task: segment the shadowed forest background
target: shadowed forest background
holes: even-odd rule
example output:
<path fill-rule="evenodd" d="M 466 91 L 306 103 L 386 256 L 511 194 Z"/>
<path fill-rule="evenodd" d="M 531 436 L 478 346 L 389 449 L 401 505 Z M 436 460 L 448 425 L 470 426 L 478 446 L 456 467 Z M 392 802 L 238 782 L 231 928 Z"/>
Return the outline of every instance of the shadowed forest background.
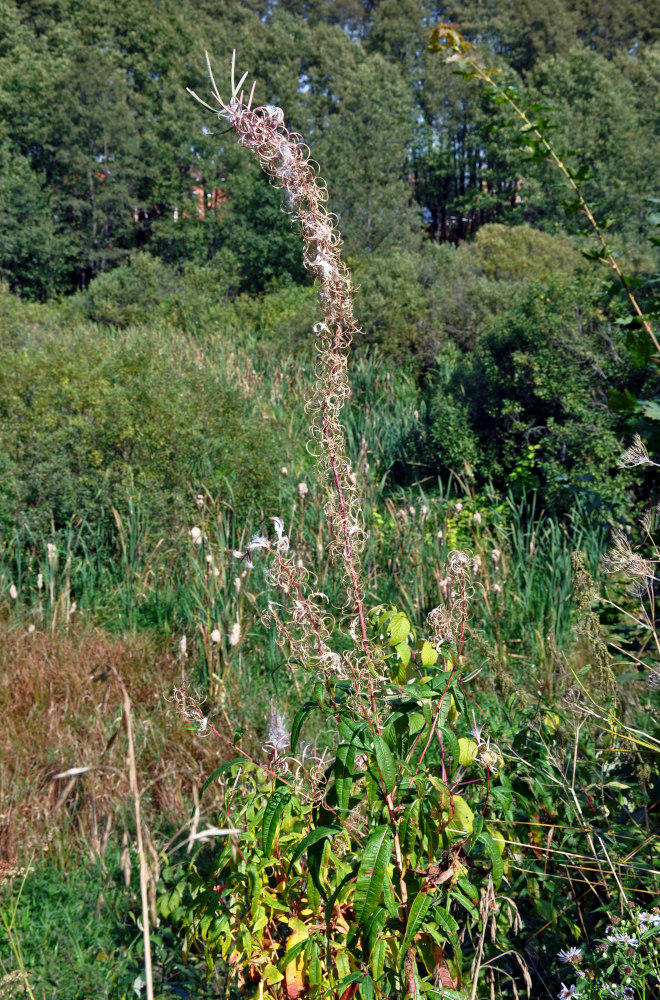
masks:
<path fill-rule="evenodd" d="M 0 0 L 0 703 L 2 707 L 0 859 L 32 867 L 16 911 L 24 959 L 39 999 L 132 996 L 140 966 L 136 879 L 125 864 L 134 824 L 117 732 L 118 697 L 88 680 L 114 664 L 132 692 L 148 823 L 161 870 L 181 860 L 168 856 L 223 748 L 196 739 L 169 701 L 173 683 L 196 685 L 211 715 L 229 711 L 250 749 L 262 747 L 273 700 L 285 715 L 304 696 L 307 678 L 293 677 L 257 615 L 264 577 L 250 577 L 232 555 L 274 515 L 280 515 L 326 594 L 339 592 L 339 574 L 329 563 L 304 405 L 313 388 L 319 304 L 286 203 L 242 147 L 191 100 L 185 88 L 206 93 L 204 49 L 223 80 L 233 51 L 257 79 L 255 103 L 278 105 L 320 165 L 355 286 L 355 313 L 364 335 L 353 346 L 347 444 L 365 493 L 367 603 L 392 601 L 418 620 L 447 596 L 446 556 L 460 546 L 474 559 L 473 682 L 500 743 L 517 747 L 519 787 L 499 801 L 509 824 L 540 825 L 508 859 L 507 877 L 524 919 L 516 941 L 540 997 L 562 981 L 555 952 L 607 922 L 610 890 L 580 896 L 551 850 L 585 849 L 555 775 L 579 744 L 582 803 L 617 858 L 637 858 L 617 875 L 644 906 L 658 903 L 658 751 L 640 747 L 603 756 L 604 728 L 579 721 L 565 703 L 576 673 L 598 704 L 658 740 L 658 687 L 646 682 L 658 659 L 653 620 L 643 636 L 609 604 L 598 609 L 609 657 L 606 677 L 592 626 L 578 628 L 594 594 L 572 584 L 571 554 L 579 548 L 599 589 L 612 528 L 625 527 L 634 545 L 641 541 L 636 517 L 658 500 L 652 466 L 621 469 L 616 460 L 638 432 L 654 458 L 660 447 L 660 381 L 652 344 L 605 267 L 587 257 L 593 243 L 551 164 L 535 162 L 508 110 L 427 46 L 435 24 L 454 21 L 527 105 L 537 105 L 555 148 L 583 167 L 582 188 L 647 316 L 657 322 L 660 240 L 660 21 L 654 0 L 469 0 L 447 5 L 414 0 L 198 0 L 84 0 Z M 199 961 L 182 962 L 176 914 L 163 906 L 155 941 L 161 996 L 225 996 L 224 971 L 204 985 Z M 609 576 L 612 601 L 628 610 L 635 598 Z M 76 765 L 93 769 L 68 784 L 52 776 Z M 0 942 L 0 973 L 11 973 L 16 953 Z"/>

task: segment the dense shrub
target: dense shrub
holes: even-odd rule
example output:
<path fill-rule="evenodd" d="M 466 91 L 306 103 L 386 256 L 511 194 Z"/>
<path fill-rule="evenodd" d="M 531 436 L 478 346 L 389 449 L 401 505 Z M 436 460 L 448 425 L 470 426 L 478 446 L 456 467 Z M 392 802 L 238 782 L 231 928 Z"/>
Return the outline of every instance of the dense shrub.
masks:
<path fill-rule="evenodd" d="M 538 488 L 551 503 L 559 504 L 567 486 L 588 488 L 600 497 L 612 498 L 614 489 L 621 489 L 621 476 L 615 488 L 611 473 L 618 451 L 616 420 L 607 407 L 607 393 L 617 368 L 609 332 L 583 311 L 584 298 L 569 281 L 548 287 L 530 284 L 469 355 L 447 354 L 439 374 L 431 406 L 431 435 L 438 464 L 461 469 L 464 460 L 472 464 L 478 454 L 479 476 L 525 488 Z"/>
<path fill-rule="evenodd" d="M 400 359 L 414 354 L 426 365 L 432 365 L 448 343 L 453 342 L 466 349 L 472 347 L 489 329 L 494 319 L 508 309 L 514 296 L 530 281 L 547 283 L 569 277 L 583 270 L 578 250 L 566 236 L 553 236 L 525 226 L 508 227 L 490 223 L 480 228 L 474 240 L 456 247 L 426 243 L 420 253 L 401 248 L 352 262 L 357 286 L 356 313 L 369 342 L 377 344 L 386 353 Z"/>
<path fill-rule="evenodd" d="M 135 329 L 120 335 L 94 327 L 80 327 L 26 344 L 18 351 L 8 344 L 0 348 L 0 447 L 6 459 L 3 520 L 9 520 L 9 498 L 21 500 L 13 512 L 15 521 L 45 529 L 52 521 L 57 529 L 74 517 L 107 518 L 113 505 L 120 507 L 128 489 L 136 491 L 155 530 L 163 530 L 180 518 L 182 506 L 203 484 L 244 511 L 249 505 L 266 503 L 273 492 L 274 437 L 269 419 L 249 404 L 238 389 L 229 386 L 220 367 L 181 336 L 167 337 L 153 329 Z"/>

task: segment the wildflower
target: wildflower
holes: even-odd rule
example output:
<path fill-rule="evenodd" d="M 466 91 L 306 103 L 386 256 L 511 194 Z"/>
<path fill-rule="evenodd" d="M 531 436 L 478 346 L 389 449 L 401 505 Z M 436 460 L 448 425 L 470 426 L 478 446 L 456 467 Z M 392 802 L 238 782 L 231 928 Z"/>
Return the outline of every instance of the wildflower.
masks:
<path fill-rule="evenodd" d="M 639 435 L 635 434 L 632 445 L 625 451 L 621 455 L 617 461 L 617 465 L 623 468 L 630 468 L 645 464 L 652 464 L 647 450 Z"/>
<path fill-rule="evenodd" d="M 582 995 L 577 992 L 577 988 L 574 983 L 570 987 L 566 987 L 562 982 L 560 992 L 558 995 L 558 1000 L 577 1000 Z"/>
<path fill-rule="evenodd" d="M 196 545 L 200 545 L 202 540 L 202 533 L 201 529 L 197 526 L 193 526 L 189 532 L 192 542 Z"/>
<path fill-rule="evenodd" d="M 582 949 L 577 947 L 572 946 L 565 951 L 561 950 L 557 956 L 559 960 L 565 963 L 569 963 L 575 965 L 579 964 L 582 960 Z"/>
<path fill-rule="evenodd" d="M 16 600 L 18 597 L 18 592 L 16 586 L 12 583 L 9 589 L 9 595 L 12 600 Z"/>
<path fill-rule="evenodd" d="M 279 517 L 273 517 L 274 526 L 277 537 L 276 547 L 279 554 L 285 554 L 289 548 L 289 539 L 284 533 L 284 521 Z"/>
<path fill-rule="evenodd" d="M 613 933 L 606 936 L 606 940 L 611 943 L 615 943 L 622 944 L 629 948 L 636 948 L 638 945 L 638 940 L 636 936 L 623 933 Z"/>
<path fill-rule="evenodd" d="M 624 1000 L 634 1000 L 635 992 L 633 988 L 629 986 L 625 987 L 624 986 L 623 995 Z"/>
<path fill-rule="evenodd" d="M 309 494 L 309 489 L 307 485 L 304 481 L 300 481 L 297 486 L 297 494 L 301 500 L 305 498 Z"/>
<path fill-rule="evenodd" d="M 245 553 L 234 552 L 235 557 L 245 560 L 246 569 L 252 569 L 254 565 L 252 558 L 252 553 L 259 550 L 271 548 L 269 541 L 266 537 L 258 535 L 253 535 L 249 541 Z"/>
<path fill-rule="evenodd" d="M 220 630 L 216 628 L 211 631 L 210 635 L 210 639 L 212 643 L 216 645 L 220 642 L 221 636 Z"/>
<path fill-rule="evenodd" d="M 235 622 L 232 627 L 229 633 L 228 639 L 230 646 L 236 646 L 240 642 L 241 634 L 240 622 Z"/>
<path fill-rule="evenodd" d="M 290 744 L 290 733 L 286 725 L 284 716 L 280 713 L 275 711 L 271 701 L 270 718 L 268 732 L 268 744 L 275 750 L 279 752 L 288 748 Z"/>

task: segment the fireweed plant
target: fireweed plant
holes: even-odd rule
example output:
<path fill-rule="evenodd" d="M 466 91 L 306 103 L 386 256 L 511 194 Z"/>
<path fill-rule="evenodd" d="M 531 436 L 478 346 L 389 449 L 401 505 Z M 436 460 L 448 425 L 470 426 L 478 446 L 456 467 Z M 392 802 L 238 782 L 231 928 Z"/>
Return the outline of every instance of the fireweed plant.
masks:
<path fill-rule="evenodd" d="M 471 593 L 469 556 L 454 551 L 448 565 L 448 600 L 431 612 L 420 630 L 396 606 L 365 607 L 360 557 L 365 536 L 356 478 L 346 453 L 341 411 L 350 394 L 347 370 L 348 349 L 355 333 L 350 276 L 340 257 L 340 237 L 324 204 L 328 195 L 300 136 L 287 131 L 279 107 L 252 107 L 254 86 L 246 103 L 241 89 L 246 77 L 234 86 L 233 59 L 231 98 L 223 102 L 208 65 L 216 107 L 194 97 L 231 127 L 285 195 L 290 213 L 302 232 L 305 266 L 315 275 L 324 319 L 315 326 L 318 351 L 316 389 L 307 405 L 312 417 L 312 445 L 321 482 L 328 488 L 324 510 L 334 556 L 343 568 L 346 598 L 343 606 L 331 607 L 291 548 L 282 518 L 272 517 L 272 531 L 252 536 L 241 556 L 244 568 L 264 569 L 273 595 L 262 612 L 297 677 L 306 676 L 312 693 L 289 725 L 274 705 L 261 756 L 247 753 L 230 726 L 214 726 L 189 694 L 180 693 L 181 709 L 205 734 L 214 734 L 234 757 L 217 768 L 205 783 L 225 790 L 217 847 L 202 854 L 181 880 L 172 869 L 159 911 L 184 925 L 187 948 L 204 947 L 209 969 L 225 968 L 246 994 L 277 998 L 316 997 L 476 997 L 488 926 L 498 910 L 505 926 L 515 928 L 519 922 L 514 903 L 498 894 L 504 873 L 503 838 L 495 824 L 495 803 L 511 791 L 502 754 L 486 731 L 481 709 L 466 688 L 465 650 Z M 529 983 L 522 959 L 515 975 Z"/>

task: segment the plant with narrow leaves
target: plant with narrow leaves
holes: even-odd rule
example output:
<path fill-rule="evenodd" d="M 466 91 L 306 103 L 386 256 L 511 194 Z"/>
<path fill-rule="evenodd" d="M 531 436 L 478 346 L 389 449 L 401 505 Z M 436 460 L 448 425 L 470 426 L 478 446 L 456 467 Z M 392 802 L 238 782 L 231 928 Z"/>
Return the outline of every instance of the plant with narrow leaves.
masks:
<path fill-rule="evenodd" d="M 212 725 L 197 711 L 205 732 L 212 730 L 234 755 L 207 779 L 225 785 L 222 847 L 208 858 L 202 854 L 192 869 L 161 900 L 161 912 L 184 923 L 189 948 L 203 941 L 210 969 L 223 957 L 243 988 L 274 997 L 381 997 L 458 996 L 463 977 L 462 943 L 470 926 L 485 925 L 479 896 L 493 904 L 504 872 L 503 839 L 495 824 L 490 785 L 508 785 L 502 753 L 477 722 L 477 707 L 464 687 L 466 634 L 471 594 L 468 556 L 454 551 L 449 561 L 445 602 L 429 614 L 424 632 L 416 629 L 406 614 L 392 604 L 366 608 L 360 555 L 364 536 L 357 482 L 345 452 L 341 408 L 348 398 L 347 351 L 354 333 L 350 278 L 339 254 L 340 239 L 323 204 L 326 195 L 300 137 L 287 133 L 279 107 L 252 108 L 253 88 L 247 103 L 232 77 L 231 99 L 224 103 L 211 76 L 217 115 L 226 120 L 286 194 L 293 217 L 301 225 L 306 265 L 316 274 L 324 320 L 315 327 L 318 340 L 317 384 L 308 406 L 313 415 L 313 437 L 320 480 L 326 487 L 325 517 L 331 532 L 333 555 L 343 564 L 347 602 L 331 608 L 289 543 L 282 518 L 273 517 L 274 533 L 252 536 L 241 559 L 248 567 L 268 558 L 267 577 L 275 593 L 262 610 L 289 662 L 307 677 L 312 694 L 288 727 L 273 707 L 268 737 L 259 756 L 242 748 L 239 735 Z M 474 982 L 484 949 L 474 948 Z M 189 717 L 196 712 L 192 702 L 184 707 Z"/>

